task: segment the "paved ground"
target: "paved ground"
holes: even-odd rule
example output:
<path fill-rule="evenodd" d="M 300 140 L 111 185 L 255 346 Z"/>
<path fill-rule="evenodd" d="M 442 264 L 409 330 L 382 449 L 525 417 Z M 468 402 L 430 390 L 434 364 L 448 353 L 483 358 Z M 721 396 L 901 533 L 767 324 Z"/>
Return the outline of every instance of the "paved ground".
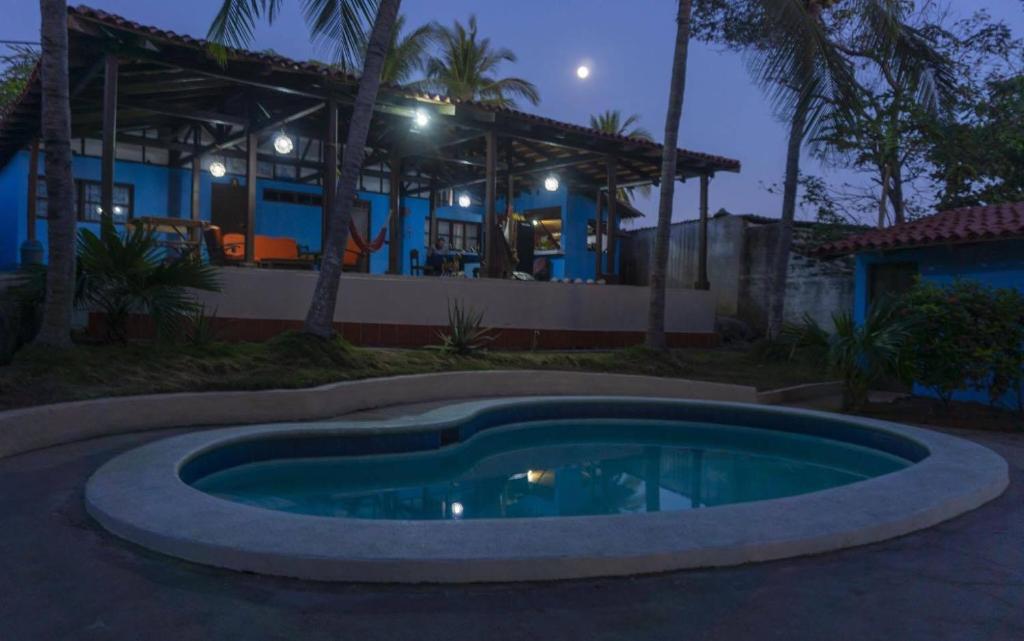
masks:
<path fill-rule="evenodd" d="M 1013 485 L 1002 498 L 972 513 L 927 531 L 874 546 L 809 558 L 728 569 L 683 572 L 635 578 L 520 585 L 452 587 L 421 587 L 313 584 L 216 570 L 169 559 L 126 544 L 96 527 L 84 513 L 81 490 L 90 473 L 115 454 L 172 432 L 104 438 L 19 456 L 0 462 L 0 641 L 123 639 L 213 640 L 430 639 L 560 639 L 600 640 L 682 639 L 885 640 L 1024 640 L 1024 435 L 971 435 L 1010 460 Z"/>

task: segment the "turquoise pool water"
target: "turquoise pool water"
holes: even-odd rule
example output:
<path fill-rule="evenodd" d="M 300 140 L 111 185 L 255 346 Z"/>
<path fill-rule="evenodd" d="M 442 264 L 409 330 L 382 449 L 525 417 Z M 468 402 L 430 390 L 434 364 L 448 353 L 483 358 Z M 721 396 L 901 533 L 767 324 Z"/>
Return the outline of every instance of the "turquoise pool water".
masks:
<path fill-rule="evenodd" d="M 288 458 L 286 446 L 278 458 L 231 466 L 189 481 L 195 488 L 224 499 L 285 512 L 334 517 L 421 520 L 576 516 L 687 510 L 791 496 L 842 486 L 902 469 L 912 462 L 881 450 L 834 439 L 776 430 L 684 421 L 594 418 L 538 421 L 505 425 L 481 432 L 460 443 L 419 452 Z"/>

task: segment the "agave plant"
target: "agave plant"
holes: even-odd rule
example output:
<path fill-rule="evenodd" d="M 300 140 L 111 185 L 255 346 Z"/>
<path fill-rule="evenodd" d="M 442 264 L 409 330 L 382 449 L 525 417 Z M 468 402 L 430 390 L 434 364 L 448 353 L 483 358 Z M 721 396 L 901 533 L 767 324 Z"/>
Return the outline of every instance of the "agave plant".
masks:
<path fill-rule="evenodd" d="M 496 338 L 489 329 L 483 327 L 483 312 L 475 311 L 456 300 L 449 302 L 448 313 L 448 326 L 447 333 L 438 333 L 443 342 L 439 349 L 446 352 L 459 355 L 469 355 L 484 348 Z"/>
<path fill-rule="evenodd" d="M 159 338 L 174 336 L 195 312 L 199 305 L 189 289 L 219 291 L 219 284 L 215 269 L 189 255 L 165 261 L 160 246 L 153 232 L 141 226 L 134 226 L 123 234 L 117 234 L 112 221 L 105 217 L 99 236 L 87 229 L 80 230 L 78 240 L 78 277 L 76 299 L 77 305 L 98 309 L 106 315 L 107 339 L 123 342 L 127 336 L 127 320 L 132 313 L 148 314 L 155 323 Z"/>

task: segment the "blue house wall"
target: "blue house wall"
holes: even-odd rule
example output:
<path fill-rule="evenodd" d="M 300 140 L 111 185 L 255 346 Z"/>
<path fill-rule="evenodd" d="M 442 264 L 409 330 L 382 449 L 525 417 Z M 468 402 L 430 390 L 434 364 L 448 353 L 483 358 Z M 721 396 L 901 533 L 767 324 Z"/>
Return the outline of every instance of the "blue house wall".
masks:
<path fill-rule="evenodd" d="M 863 252 L 856 255 L 855 282 L 855 302 L 854 315 L 857 322 L 862 322 L 865 318 L 869 302 L 869 280 L 870 268 L 874 265 L 897 263 L 916 263 L 921 280 L 942 285 L 950 284 L 958 279 L 970 279 L 994 288 L 1014 288 L 1024 293 L 1024 239 L 973 244 L 940 246 L 881 252 Z M 987 393 L 974 390 L 964 390 L 955 395 L 955 400 L 981 402 L 988 402 Z M 1016 394 L 1011 393 L 1003 401 L 1011 406 L 1016 406 Z M 930 395 L 927 389 L 915 385 L 915 394 Z"/>
<path fill-rule="evenodd" d="M 594 253 L 587 250 L 587 221 L 594 217 L 594 200 L 571 192 L 565 186 L 554 192 L 543 191 L 519 194 L 514 204 L 517 211 L 559 206 L 563 219 L 562 252 L 550 255 L 552 275 L 559 278 L 594 278 Z M 187 169 L 119 160 L 115 167 L 115 182 L 134 186 L 134 216 L 188 217 L 191 199 L 191 172 Z M 320 186 L 296 182 L 259 178 L 257 184 L 256 234 L 294 238 L 299 245 L 318 251 L 321 243 L 321 207 L 264 200 L 264 189 L 269 188 L 320 194 Z M 27 185 L 29 154 L 23 150 L 0 170 L 0 269 L 12 269 L 18 265 L 20 244 L 27 238 Z M 429 204 L 426 198 L 403 197 L 402 272 L 410 274 L 410 251 L 418 248 L 422 262 L 426 255 L 425 231 L 429 213 Z M 389 195 L 371 192 L 358 192 L 359 198 L 371 203 L 370 239 L 388 225 Z M 230 175 L 215 179 L 207 170 L 200 174 L 200 218 L 211 220 L 212 185 L 216 183 L 246 183 L 244 176 Z M 452 206 L 436 208 L 436 217 L 449 220 L 482 223 L 483 207 L 474 205 L 467 208 Z M 74 155 L 72 165 L 74 178 L 99 181 L 101 173 L 99 157 Z M 370 273 L 386 273 L 388 265 L 387 246 L 370 255 Z M 37 234 L 45 247 L 47 221 L 43 218 L 36 218 Z M 98 223 L 80 222 L 80 226 L 98 231 Z M 177 197 L 170 198 L 172 182 L 176 182 Z M 498 198 L 498 211 L 505 211 L 504 198 Z M 39 176 L 43 176 L 43 162 L 40 156 Z"/>

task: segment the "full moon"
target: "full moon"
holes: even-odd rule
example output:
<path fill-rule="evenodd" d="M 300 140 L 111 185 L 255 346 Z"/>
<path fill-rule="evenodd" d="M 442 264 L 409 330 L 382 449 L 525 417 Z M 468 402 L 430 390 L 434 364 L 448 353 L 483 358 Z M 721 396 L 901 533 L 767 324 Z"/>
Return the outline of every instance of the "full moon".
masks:
<path fill-rule="evenodd" d="M 576 71 L 576 75 L 581 79 L 585 79 L 589 77 L 590 73 L 590 68 L 585 65 L 580 65 Z"/>

